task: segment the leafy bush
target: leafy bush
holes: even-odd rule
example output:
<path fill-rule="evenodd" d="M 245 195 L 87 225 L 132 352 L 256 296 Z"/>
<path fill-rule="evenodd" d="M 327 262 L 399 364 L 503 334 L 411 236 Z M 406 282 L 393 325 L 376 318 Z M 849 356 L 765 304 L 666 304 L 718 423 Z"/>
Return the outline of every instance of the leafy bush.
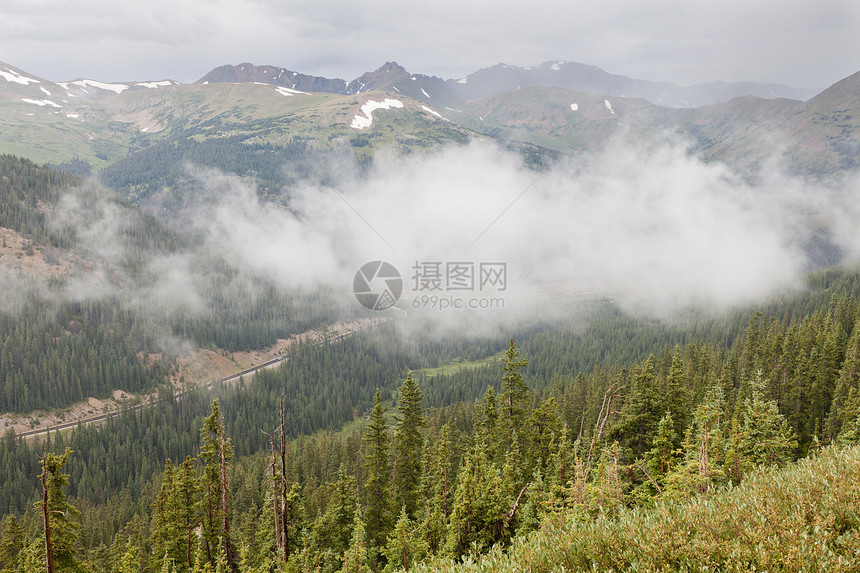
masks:
<path fill-rule="evenodd" d="M 485 556 L 458 563 L 448 560 L 438 560 L 421 565 L 412 570 L 442 572 L 491 571 L 498 572 L 533 571 L 857 571 L 860 567 L 860 447 L 842 449 L 831 447 L 825 449 L 816 457 L 807 458 L 782 470 L 754 472 L 740 487 L 726 489 L 685 502 L 659 503 L 650 511 L 639 508 L 623 510 L 614 517 L 605 516 L 586 522 L 564 519 L 547 520 L 539 531 L 514 541 L 506 552 L 497 546 Z"/>

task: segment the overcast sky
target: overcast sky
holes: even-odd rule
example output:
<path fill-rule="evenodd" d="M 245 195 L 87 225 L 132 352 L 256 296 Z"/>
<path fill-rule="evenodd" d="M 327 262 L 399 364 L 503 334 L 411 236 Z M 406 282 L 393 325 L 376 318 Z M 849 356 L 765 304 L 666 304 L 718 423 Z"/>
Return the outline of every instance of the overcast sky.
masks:
<path fill-rule="evenodd" d="M 371 0 L 57 0 L 0 0 L 0 60 L 53 82 L 84 77 L 105 81 L 172 79 L 192 83 L 217 65 L 247 62 L 280 66 L 300 72 L 350 80 L 393 59 L 413 72 L 453 79 L 500 62 L 527 67 L 549 60 L 569 60 L 595 65 L 614 73 L 642 79 L 668 81 L 684 85 L 709 80 L 776 82 L 801 87 L 826 87 L 860 69 L 860 3 L 855 0 L 650 0 L 610 0 L 606 2 L 463 0 L 384 2 Z"/>

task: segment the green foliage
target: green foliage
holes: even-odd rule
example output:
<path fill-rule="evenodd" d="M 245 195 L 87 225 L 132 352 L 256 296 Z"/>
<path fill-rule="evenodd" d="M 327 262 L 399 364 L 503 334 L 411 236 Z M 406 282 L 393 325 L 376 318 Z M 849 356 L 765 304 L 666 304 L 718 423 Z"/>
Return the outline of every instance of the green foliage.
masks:
<path fill-rule="evenodd" d="M 651 510 L 633 509 L 622 510 L 617 517 L 604 516 L 593 521 L 561 520 L 547 522 L 543 529 L 529 536 L 517 539 L 504 551 L 498 548 L 476 560 L 460 563 L 444 559 L 437 559 L 415 566 L 412 571 L 446 573 L 477 571 L 511 572 L 518 571 L 706 571 L 852 571 L 860 567 L 860 520 L 854 509 L 860 501 L 860 448 L 840 449 L 830 447 L 815 457 L 778 471 L 771 470 L 755 472 L 740 486 L 686 501 L 661 503 Z"/>
<path fill-rule="evenodd" d="M 68 501 L 64 490 L 69 481 L 69 475 L 62 472 L 73 450 L 66 448 L 62 455 L 45 452 L 42 458 L 43 472 L 41 476 L 43 487 L 43 500 L 35 504 L 39 511 L 47 515 L 44 535 L 50 538 L 50 551 L 53 561 L 54 571 L 68 571 L 73 572 L 85 570 L 77 556 L 79 531 L 80 525 L 76 519 L 80 511 Z"/>
<path fill-rule="evenodd" d="M 527 359 L 519 360 L 519 351 L 512 337 L 503 359 L 502 393 L 500 397 L 501 409 L 501 418 L 506 430 L 506 444 L 523 430 L 526 414 L 526 409 L 531 401 L 529 389 L 524 380 L 521 372 L 527 365 Z"/>
<path fill-rule="evenodd" d="M 792 433 L 774 401 L 764 401 L 763 394 L 766 382 L 762 378 L 762 374 L 759 369 L 751 383 L 752 389 L 751 396 L 745 400 L 744 404 L 740 446 L 743 463 L 748 466 L 771 465 L 783 465 L 790 460 L 792 450 L 797 446 Z"/>
<path fill-rule="evenodd" d="M 51 230 L 46 214 L 40 207 L 47 203 L 53 203 L 57 199 L 62 188 L 80 183 L 78 178 L 55 170 L 41 167 L 26 159 L 4 154 L 0 156 L 0 226 L 16 230 L 40 244 L 52 244 L 56 246 L 67 244 L 64 238 Z"/>
<path fill-rule="evenodd" d="M 252 136 L 237 136 L 199 139 L 183 134 L 167 141 L 159 142 L 129 155 L 100 171 L 100 178 L 108 186 L 133 201 L 140 202 L 166 187 L 173 190 L 165 205 L 170 210 L 181 209 L 183 201 L 200 190 L 200 184 L 187 169 L 188 164 L 201 168 L 213 168 L 243 176 L 253 176 L 262 190 L 278 190 L 292 181 L 287 174 L 291 172 L 297 177 L 312 178 L 316 175 L 313 170 L 312 151 L 302 140 L 295 140 L 284 145 L 275 145 L 254 140 Z"/>
<path fill-rule="evenodd" d="M 299 345 L 279 368 L 259 372 L 252 382 L 212 391 L 194 390 L 176 398 L 167 390 L 158 406 L 127 412 L 98 428 L 85 426 L 51 438 L 50 450 L 70 446 L 80 453 L 67 460 L 68 491 L 82 511 L 78 558 L 100 571 L 140 564 L 141 573 L 168 567 L 179 571 L 229 568 L 227 539 L 242 549 L 242 570 L 338 571 L 345 567 L 396 568 L 395 559 L 425 559 L 444 555 L 474 559 L 502 555 L 495 546 L 524 550 L 519 538 L 567 528 L 604 527 L 684 501 L 717 499 L 729 481 L 745 489 L 764 465 L 786 465 L 839 435 L 845 443 L 856 439 L 855 384 L 852 361 L 860 305 L 850 293 L 855 284 L 839 274 L 826 277 L 831 301 L 822 305 L 813 294 L 743 321 L 738 336 L 710 343 L 707 335 L 689 345 L 671 343 L 623 364 L 606 364 L 584 372 L 568 370 L 567 353 L 573 347 L 568 330 L 527 330 L 519 347 L 511 339 L 433 342 L 420 338 L 406 345 L 389 326 L 342 340 Z M 0 442 L 1 503 L 12 506 L 24 532 L 21 544 L 8 549 L 20 563 L 39 528 L 32 527 L 33 476 L 38 474 L 35 447 L 7 433 Z M 424 378 L 406 374 L 418 366 L 438 366 L 457 356 L 472 359 L 495 355 L 507 345 L 505 361 Z M 278 550 L 273 531 L 275 497 L 290 516 L 291 547 L 288 561 Z M 265 433 L 282 423 L 276 404 L 284 397 L 285 460 L 272 465 Z M 593 348 L 626 345 L 629 324 L 619 327 Z M 394 428 L 385 415 L 401 385 Z M 282 474 L 289 486 L 272 494 L 272 474 Z M 642 528 L 629 546 L 642 545 L 649 534 Z M 526 371 L 520 348 L 534 348 Z M 200 547 L 188 544 L 203 523 Z M 187 455 L 199 451 L 200 469 Z M 198 470 L 203 474 L 203 488 L 196 488 Z M 608 552 L 618 547 L 600 537 Z M 233 445 L 237 462 L 227 464 Z M 234 525 L 227 535 L 224 516 Z M 166 458 L 186 463 L 165 465 Z"/>
<path fill-rule="evenodd" d="M 0 571 L 11 571 L 18 561 L 19 554 L 24 550 L 24 541 L 23 530 L 18 520 L 14 514 L 9 514 L 4 518 L 0 524 Z"/>
<path fill-rule="evenodd" d="M 399 391 L 398 416 L 394 434 L 393 445 L 394 461 L 396 469 L 394 481 L 394 499 L 395 507 L 400 506 L 405 507 L 408 515 L 415 515 L 418 503 L 420 478 L 422 471 L 422 454 L 424 438 L 421 431 L 425 425 L 424 411 L 421 405 L 423 394 L 409 372 Z"/>
<path fill-rule="evenodd" d="M 428 553 L 427 543 L 420 535 L 420 528 L 410 519 L 404 506 L 392 531 L 387 545 L 384 550 L 384 554 L 387 564 L 384 571 L 390 573 L 400 570 L 408 570 L 412 565 L 421 561 Z"/>
<path fill-rule="evenodd" d="M 501 472 L 497 466 L 488 459 L 484 445 L 479 442 L 471 453 L 467 455 L 458 476 L 447 537 L 447 551 L 456 556 L 472 553 L 481 553 L 496 543 L 508 539 L 510 534 L 506 517 L 509 504 Z"/>
<path fill-rule="evenodd" d="M 193 565 L 194 530 L 200 525 L 199 509 L 200 503 L 199 498 L 200 486 L 193 459 L 189 455 L 179 467 L 175 467 L 170 460 L 166 462 L 160 488 L 155 500 L 151 505 L 151 534 L 152 554 L 161 561 L 169 560 L 174 571 L 183 572 L 188 571 Z"/>
<path fill-rule="evenodd" d="M 390 438 L 385 415 L 386 410 L 381 401 L 379 390 L 377 389 L 374 399 L 375 404 L 363 437 L 365 447 L 364 458 L 364 490 L 366 494 L 366 520 L 368 532 L 367 539 L 373 551 L 383 546 L 391 526 L 391 478 L 392 468 L 390 458 Z"/>

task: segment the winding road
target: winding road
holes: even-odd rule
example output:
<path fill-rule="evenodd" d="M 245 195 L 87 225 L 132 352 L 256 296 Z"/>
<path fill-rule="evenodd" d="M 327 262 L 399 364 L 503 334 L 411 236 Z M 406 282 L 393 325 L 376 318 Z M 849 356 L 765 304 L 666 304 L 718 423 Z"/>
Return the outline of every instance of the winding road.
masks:
<path fill-rule="evenodd" d="M 150 399 L 134 406 L 102 414 L 85 417 L 47 427 L 34 429 L 16 433 L 16 437 L 28 438 L 75 427 L 89 424 L 98 423 L 117 416 L 127 411 L 138 411 L 145 407 L 155 405 L 159 401 L 150 395 Z M 219 383 L 229 383 L 249 374 L 255 373 L 259 370 L 276 365 L 288 359 L 288 354 L 284 354 L 240 371 L 210 382 L 197 386 L 208 389 Z M 379 324 L 382 320 L 375 320 L 366 326 L 343 332 L 332 337 L 333 340 L 341 340 L 354 334 L 365 328 Z M 174 393 L 174 397 L 180 397 L 186 390 L 178 390 Z"/>

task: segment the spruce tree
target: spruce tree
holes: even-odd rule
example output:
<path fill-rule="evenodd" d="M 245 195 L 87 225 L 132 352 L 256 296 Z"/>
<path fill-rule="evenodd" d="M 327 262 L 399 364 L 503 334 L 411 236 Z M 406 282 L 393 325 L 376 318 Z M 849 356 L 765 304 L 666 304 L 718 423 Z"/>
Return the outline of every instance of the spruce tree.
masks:
<path fill-rule="evenodd" d="M 10 513 L 4 518 L 0 527 L 2 534 L 0 537 L 0 571 L 11 570 L 13 565 L 17 560 L 19 554 L 24 547 L 24 534 L 21 526 L 14 513 Z"/>
<path fill-rule="evenodd" d="M 368 547 L 368 537 L 363 520 L 361 516 L 361 507 L 357 506 L 355 512 L 351 543 L 349 549 L 344 552 L 343 561 L 343 566 L 340 573 L 370 573 L 372 565 L 375 561 L 372 556 L 375 551 L 374 547 Z"/>
<path fill-rule="evenodd" d="M 406 571 L 415 563 L 420 561 L 427 553 L 428 549 L 427 542 L 420 537 L 420 533 L 406 512 L 406 508 L 402 506 L 400 515 L 392 531 L 384 551 L 387 562 L 384 572 L 391 573 L 398 571 Z"/>
<path fill-rule="evenodd" d="M 212 402 L 211 414 L 205 419 L 201 431 L 202 446 L 200 452 L 201 459 L 204 463 L 204 470 L 202 479 L 205 502 L 205 507 L 203 535 L 206 542 L 207 559 L 214 568 L 217 564 L 218 555 L 222 555 L 230 571 L 237 573 L 238 569 L 236 556 L 230 532 L 230 516 L 229 489 L 227 481 L 227 464 L 233 455 L 232 445 L 227 437 L 221 420 L 218 399 Z"/>
<path fill-rule="evenodd" d="M 425 425 L 424 412 L 421 403 L 423 394 L 409 372 L 405 381 L 400 388 L 399 412 L 394 436 L 395 482 L 395 507 L 405 506 L 408 515 L 414 516 L 417 507 L 421 474 L 423 439 L 422 429 Z"/>
<path fill-rule="evenodd" d="M 839 372 L 826 428 L 825 440 L 833 440 L 841 433 L 846 426 L 853 423 L 860 411 L 858 397 L 860 390 L 860 320 L 855 325 L 847 346 L 846 356 Z"/>
<path fill-rule="evenodd" d="M 176 506 L 176 516 L 179 528 L 182 532 L 181 536 L 184 541 L 184 559 L 177 559 L 177 562 L 184 562 L 189 570 L 193 566 L 194 540 L 195 536 L 194 531 L 200 523 L 199 512 L 199 504 L 200 484 L 194 464 L 194 459 L 187 455 L 186 458 L 175 473 L 174 502 Z M 186 570 L 183 566 L 180 570 Z"/>
<path fill-rule="evenodd" d="M 650 355 L 646 361 L 636 369 L 633 378 L 633 383 L 622 411 L 618 425 L 614 428 L 613 433 L 621 442 L 627 448 L 638 458 L 650 449 L 660 420 L 665 414 L 665 409 L 656 378 L 654 356 Z"/>
<path fill-rule="evenodd" d="M 77 508 L 67 501 L 64 489 L 69 484 L 69 475 L 62 472 L 73 450 L 66 448 L 63 456 L 45 452 L 42 458 L 42 473 L 40 477 L 43 488 L 43 500 L 34 505 L 42 511 L 45 537 L 45 557 L 49 573 L 56 571 L 82 571 L 82 566 L 76 556 L 76 546 L 78 539 L 80 526 L 75 519 L 79 514 Z"/>
<path fill-rule="evenodd" d="M 503 359 L 503 369 L 501 403 L 502 418 L 506 428 L 507 446 L 514 435 L 523 433 L 527 407 L 531 401 L 529 389 L 524 381 L 521 370 L 527 366 L 527 359 L 519 360 L 519 352 L 512 337 L 509 342 L 509 347 Z"/>
<path fill-rule="evenodd" d="M 151 540 L 155 562 L 159 564 L 168 559 L 174 563 L 186 561 L 186 555 L 184 535 L 181 522 L 178 515 L 179 509 L 177 502 L 176 487 L 176 469 L 171 460 L 168 459 L 165 464 L 165 469 L 162 477 L 161 486 L 157 495 L 151 506 L 152 510 L 151 527 Z"/>
<path fill-rule="evenodd" d="M 670 368 L 665 380 L 663 404 L 666 412 L 672 412 L 675 441 L 672 447 L 679 448 L 685 429 L 689 426 L 690 396 L 685 366 L 680 349 L 676 347 L 672 355 Z"/>
<path fill-rule="evenodd" d="M 391 492 L 391 471 L 389 435 L 385 417 L 385 408 L 382 404 L 378 388 L 374 400 L 375 404 L 370 416 L 370 421 L 364 433 L 363 439 L 365 448 L 364 457 L 366 519 L 365 524 L 369 541 L 373 548 L 379 548 L 383 546 L 390 530 L 391 520 L 390 500 Z"/>
<path fill-rule="evenodd" d="M 462 556 L 474 546 L 481 553 L 498 542 L 508 540 L 510 533 L 506 519 L 510 506 L 510 501 L 505 494 L 505 485 L 499 470 L 487 457 L 484 443 L 478 442 L 472 452 L 467 456 L 460 469 L 448 531 L 447 549 L 450 554 L 456 557 Z"/>
<path fill-rule="evenodd" d="M 329 499 L 322 514 L 318 516 L 311 532 L 310 549 L 310 555 L 315 553 L 325 559 L 341 561 L 343 554 L 350 545 L 356 511 L 358 506 L 355 495 L 356 487 L 356 478 L 347 473 L 345 466 L 341 465 L 338 471 L 337 481 L 330 486 L 331 491 Z"/>
<path fill-rule="evenodd" d="M 766 382 L 762 377 L 762 373 L 759 369 L 750 383 L 752 390 L 751 395 L 746 399 L 741 430 L 740 449 L 743 466 L 748 467 L 762 465 L 783 465 L 791 459 L 793 449 L 797 444 L 793 434 L 784 417 L 779 412 L 775 402 L 765 400 L 764 395 Z"/>

